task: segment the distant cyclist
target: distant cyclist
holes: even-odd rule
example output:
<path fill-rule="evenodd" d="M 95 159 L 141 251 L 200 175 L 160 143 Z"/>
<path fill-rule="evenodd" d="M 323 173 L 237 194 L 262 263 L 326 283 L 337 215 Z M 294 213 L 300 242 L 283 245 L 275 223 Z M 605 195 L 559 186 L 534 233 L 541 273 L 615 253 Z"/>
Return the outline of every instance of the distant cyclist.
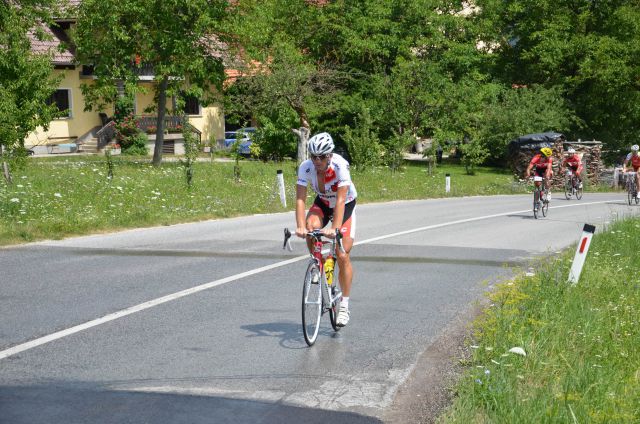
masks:
<path fill-rule="evenodd" d="M 640 187 L 640 174 L 638 171 L 640 168 L 640 163 L 639 146 L 634 144 L 631 148 L 631 151 L 626 157 L 623 164 L 623 172 L 627 172 L 627 166 L 630 161 L 633 169 L 636 173 L 636 187 Z M 635 195 L 638 193 L 634 193 L 634 197 Z"/>
<path fill-rule="evenodd" d="M 552 167 L 553 158 L 552 157 L 552 149 L 548 147 L 544 147 L 540 149 L 540 153 L 536 154 L 531 160 L 525 172 L 525 177 L 529 179 L 532 169 L 536 176 L 545 177 L 545 188 L 547 188 L 550 197 L 550 185 L 553 174 Z M 535 182 L 536 186 L 540 184 L 539 182 Z"/>
<path fill-rule="evenodd" d="M 332 226 L 322 231 L 327 238 L 334 238 L 338 228 L 343 236 L 342 242 L 345 252 L 337 251 L 339 272 L 338 277 L 343 296 L 341 301 L 336 324 L 341 327 L 346 325 L 350 320 L 349 299 L 353 274 L 350 258 L 350 253 L 354 240 L 356 225 L 355 209 L 357 193 L 350 176 L 349 163 L 340 155 L 333 153 L 335 146 L 330 134 L 323 132 L 312 137 L 308 142 L 309 159 L 299 165 L 296 198 L 296 233 L 298 237 L 304 238 L 307 231 L 324 228 L 331 220 Z M 317 195 L 305 218 L 307 187 L 310 184 Z M 307 239 L 308 247 L 311 253 L 313 247 L 311 241 Z"/>
<path fill-rule="evenodd" d="M 574 148 L 569 148 L 567 152 L 568 156 L 563 160 L 561 167 L 561 174 L 564 173 L 565 166 L 566 167 L 570 168 L 578 180 L 578 186 L 575 188 L 582 188 L 582 181 L 581 174 L 583 169 L 582 162 L 580 158 L 577 154 Z"/>

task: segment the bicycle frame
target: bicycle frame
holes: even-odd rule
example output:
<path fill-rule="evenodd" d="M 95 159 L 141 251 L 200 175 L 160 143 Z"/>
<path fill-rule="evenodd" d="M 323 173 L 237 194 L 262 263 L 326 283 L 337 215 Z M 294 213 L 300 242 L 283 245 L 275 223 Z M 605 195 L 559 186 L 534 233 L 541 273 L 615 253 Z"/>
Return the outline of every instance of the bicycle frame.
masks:
<path fill-rule="evenodd" d="M 638 189 L 636 180 L 637 172 L 625 172 L 626 185 L 626 189 L 628 196 L 628 204 L 631 205 L 634 200 L 637 206 L 640 201 L 638 197 Z"/>
<path fill-rule="evenodd" d="M 546 203 L 545 201 L 548 191 L 545 184 L 545 178 L 538 176 L 533 177 L 534 182 L 534 186 L 533 195 L 534 196 L 533 207 L 534 218 L 538 219 L 538 213 L 540 210 L 545 217 L 548 209 L 548 200 Z"/>
<path fill-rule="evenodd" d="M 573 170 L 567 170 L 565 176 L 565 187 L 570 191 L 570 195 L 576 195 L 577 178 L 572 171 Z"/>
<path fill-rule="evenodd" d="M 319 299 L 318 302 L 323 301 L 323 313 L 329 310 L 333 304 L 337 299 L 341 298 L 342 294 L 341 290 L 339 289 L 335 291 L 335 295 L 332 296 L 329 284 L 327 283 L 324 265 L 325 255 L 324 257 L 322 252 L 324 244 L 332 244 L 329 253 L 336 258 L 335 246 L 336 248 L 336 241 L 334 240 L 330 242 L 323 242 L 321 238 L 321 233 L 315 231 L 310 233 L 307 235 L 313 239 L 313 250 L 310 254 L 311 257 L 310 262 L 315 262 L 320 272 L 320 280 L 322 283 L 322 290 L 321 290 L 323 299 Z"/>

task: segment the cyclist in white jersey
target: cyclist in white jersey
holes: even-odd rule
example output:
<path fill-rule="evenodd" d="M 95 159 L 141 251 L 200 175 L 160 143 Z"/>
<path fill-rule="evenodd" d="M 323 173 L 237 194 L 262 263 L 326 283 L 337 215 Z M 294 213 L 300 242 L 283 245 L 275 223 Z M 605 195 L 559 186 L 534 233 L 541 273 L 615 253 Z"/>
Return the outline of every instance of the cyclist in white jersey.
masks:
<path fill-rule="evenodd" d="M 345 326 L 350 319 L 349 299 L 353 274 L 350 258 L 350 252 L 354 241 L 356 225 L 355 209 L 357 193 L 350 176 L 349 163 L 340 155 L 333 153 L 335 146 L 331 136 L 327 132 L 314 135 L 308 142 L 308 150 L 311 158 L 303 162 L 298 169 L 296 212 L 296 235 L 304 239 L 307 231 L 323 228 L 331 221 L 331 227 L 323 230 L 324 235 L 329 238 L 334 238 L 338 228 L 343 236 L 342 242 L 345 252 L 337 251 L 339 272 L 338 276 L 340 285 L 343 295 L 337 319 L 337 326 Z M 317 194 L 313 204 L 305 217 L 307 190 L 309 184 Z M 307 239 L 309 251 L 313 249 L 312 243 Z"/>

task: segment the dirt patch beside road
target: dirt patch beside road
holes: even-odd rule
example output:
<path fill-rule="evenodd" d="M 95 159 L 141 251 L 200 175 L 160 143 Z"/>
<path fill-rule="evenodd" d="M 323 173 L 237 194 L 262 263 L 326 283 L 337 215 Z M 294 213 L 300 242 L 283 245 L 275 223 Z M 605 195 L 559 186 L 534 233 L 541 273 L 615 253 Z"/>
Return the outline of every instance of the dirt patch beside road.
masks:
<path fill-rule="evenodd" d="M 399 388 L 393 403 L 383 414 L 383 422 L 391 424 L 420 424 L 433 423 L 451 403 L 453 396 L 451 388 L 463 370 L 460 360 L 469 356 L 468 348 L 464 344 L 471 331 L 469 324 L 481 313 L 483 306 L 479 304 L 473 305 L 456 317 L 423 353 L 418 360 L 414 369 L 403 385 Z"/>

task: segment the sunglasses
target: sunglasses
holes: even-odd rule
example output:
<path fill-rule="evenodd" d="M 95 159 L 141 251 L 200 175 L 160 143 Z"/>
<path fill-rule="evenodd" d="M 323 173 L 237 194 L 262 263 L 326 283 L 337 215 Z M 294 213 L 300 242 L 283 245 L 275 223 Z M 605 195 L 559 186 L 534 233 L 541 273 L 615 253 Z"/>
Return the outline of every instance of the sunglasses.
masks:
<path fill-rule="evenodd" d="M 329 156 L 329 154 L 325 154 L 323 155 L 311 155 L 311 159 L 315 161 L 316 160 L 323 160 L 328 158 Z"/>

